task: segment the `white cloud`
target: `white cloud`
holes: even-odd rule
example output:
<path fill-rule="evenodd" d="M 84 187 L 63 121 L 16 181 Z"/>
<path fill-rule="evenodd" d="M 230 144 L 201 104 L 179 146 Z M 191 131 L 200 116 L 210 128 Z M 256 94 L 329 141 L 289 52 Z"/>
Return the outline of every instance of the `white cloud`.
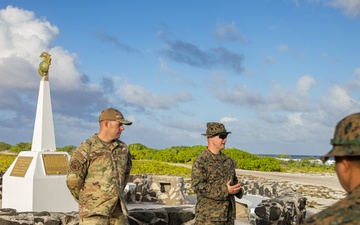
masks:
<path fill-rule="evenodd" d="M 166 73 L 174 76 L 178 76 L 178 73 L 175 71 L 169 68 L 166 63 L 163 59 L 158 60 L 160 61 L 160 66 L 162 70 Z"/>
<path fill-rule="evenodd" d="M 41 79 L 37 73 L 37 67 L 42 60 L 39 56 L 45 49 L 51 54 L 52 62 L 49 71 L 49 75 L 51 83 L 52 89 L 74 90 L 72 89 L 84 90 L 81 80 L 82 74 L 77 67 L 77 60 L 76 55 L 70 53 L 61 47 L 51 47 L 51 44 L 59 33 L 59 29 L 55 26 L 51 25 L 48 21 L 37 19 L 33 12 L 28 11 L 10 6 L 5 9 L 0 10 L 0 39 L 0 66 L 1 70 L 0 79 L 4 81 L 0 85 L 0 87 L 10 89 L 32 89 L 36 88 L 38 83 Z"/>
<path fill-rule="evenodd" d="M 296 59 L 298 59 L 304 55 L 300 52 L 294 51 L 294 50 L 290 48 L 288 44 L 282 44 L 277 47 L 278 49 L 278 51 L 288 54 L 292 57 Z"/>
<path fill-rule="evenodd" d="M 169 94 L 163 96 L 158 94 L 155 94 L 148 90 L 140 86 L 127 83 L 125 83 L 117 90 L 115 94 L 119 96 L 126 102 L 129 104 L 141 107 L 146 107 L 154 109 L 166 109 L 171 108 L 177 105 L 182 102 L 186 102 L 192 100 L 192 96 L 186 91 L 181 91 L 177 93 Z"/>
<path fill-rule="evenodd" d="M 265 56 L 264 59 L 265 63 L 270 64 L 275 64 L 277 60 L 276 59 L 275 57 L 271 56 Z"/>
<path fill-rule="evenodd" d="M 266 109 L 275 111 L 279 110 L 292 111 L 298 111 L 305 110 L 306 108 L 306 102 L 296 93 L 291 90 L 284 89 L 280 84 L 274 84 L 271 91 L 268 96 L 264 101 L 264 105 Z"/>
<path fill-rule="evenodd" d="M 49 79 L 51 88 L 52 106 L 54 112 L 54 122 L 55 124 L 60 115 L 65 118 L 69 118 L 80 119 L 85 121 L 92 116 L 88 116 L 94 111 L 99 111 L 98 107 L 103 107 L 108 104 L 107 99 L 99 88 L 95 85 L 84 82 L 83 75 L 77 67 L 78 63 L 76 54 L 72 54 L 62 47 L 58 46 L 53 46 L 53 42 L 60 32 L 58 28 L 45 19 L 38 19 L 33 12 L 10 6 L 0 10 L 0 81 L 0 94 L 1 98 L 0 103 L 0 116 L 7 115 L 6 120 L 0 120 L 0 131 L 3 139 L 13 144 L 13 140 L 18 140 L 21 135 L 21 141 L 31 140 L 33 120 L 37 101 L 39 84 L 41 79 L 37 71 L 39 64 L 42 60 L 39 56 L 44 50 L 51 54 L 52 61 L 49 71 Z M 23 124 L 24 130 L 15 135 L 6 131 L 13 128 L 15 124 Z M 65 130 L 74 128 L 71 120 L 63 120 L 64 123 L 57 127 L 65 126 Z M 77 124 L 77 129 L 81 127 L 86 130 L 81 124 Z M 57 137 L 61 136 L 62 132 L 58 132 Z M 65 139 L 59 142 L 66 142 L 66 136 Z"/>
<path fill-rule="evenodd" d="M 289 119 L 290 124 L 295 125 L 303 125 L 302 118 L 301 119 L 302 113 L 298 112 L 296 113 L 292 113 L 287 115 L 288 121 Z"/>
<path fill-rule="evenodd" d="M 360 0 L 328 0 L 326 4 L 336 9 L 340 9 L 343 13 L 349 17 L 353 18 L 358 16 L 360 12 Z"/>
<path fill-rule="evenodd" d="M 26 59 L 31 64 L 35 64 L 39 60 L 39 56 L 44 49 L 47 49 L 52 42 L 59 33 L 59 29 L 46 21 L 37 19 L 33 12 L 32 12 L 9 6 L 5 9 L 0 10 L 0 50 L 1 48 L 0 58 L 19 57 Z"/>
<path fill-rule="evenodd" d="M 225 88 L 221 88 L 225 91 L 219 92 L 216 91 L 220 88 L 214 89 L 214 88 L 210 91 L 215 91 L 213 94 L 218 98 L 223 101 L 234 104 L 237 104 L 241 106 L 247 106 L 256 107 L 261 106 L 264 102 L 264 101 L 260 94 L 253 92 L 252 92 L 244 85 L 240 86 L 235 86 L 231 89 Z M 219 87 L 219 83 L 215 83 L 218 85 Z"/>
<path fill-rule="evenodd" d="M 79 63 L 76 55 L 69 52 L 61 47 L 53 47 L 49 52 L 51 55 L 52 61 L 49 72 L 49 76 L 55 89 L 70 90 L 82 90 L 85 88 L 83 83 L 81 80 L 82 74 L 77 67 Z M 92 87 L 88 86 L 87 88 Z"/>
<path fill-rule="evenodd" d="M 317 83 L 312 75 L 305 74 L 292 84 L 285 84 L 274 74 L 266 74 L 274 78 L 263 87 L 262 80 L 256 72 L 261 71 L 250 65 L 246 70 L 253 72 L 250 76 L 229 79 L 230 74 L 215 74 L 213 80 L 208 80 L 209 91 L 213 96 L 201 92 L 204 87 L 202 80 L 209 78 L 204 70 L 191 71 L 180 67 L 171 68 L 164 60 L 160 59 L 160 67 L 167 77 L 185 85 L 186 78 L 200 83 L 197 88 L 181 90 L 172 89 L 170 93 L 157 92 L 157 88 L 151 88 L 124 81 L 124 77 L 108 75 L 112 78 L 104 78 L 103 84 L 91 83 L 78 67 L 80 63 L 77 54 L 68 51 L 64 46 L 54 46 L 53 42 L 60 33 L 59 29 L 44 18 L 39 20 L 32 12 L 12 7 L 0 10 L 0 97 L 0 132 L 5 141 L 18 140 L 11 131 L 16 125 L 21 124 L 16 136 L 21 136 L 22 140 L 31 140 L 31 126 L 33 122 L 40 77 L 37 73 L 37 67 L 41 60 L 39 56 L 44 49 L 51 54 L 53 60 L 50 69 L 50 78 L 52 93 L 55 124 L 60 145 L 78 143 L 97 131 L 98 127 L 96 120 L 101 109 L 110 105 L 124 111 L 125 118 L 135 123 L 123 134 L 127 143 L 143 142 L 155 145 L 150 147 L 205 143 L 207 141 L 199 134 L 204 133 L 207 120 L 215 118 L 226 124 L 226 128 L 234 133 L 227 144 L 251 151 L 284 152 L 298 153 L 308 147 L 306 151 L 312 153 L 317 146 L 327 144 L 336 122 L 346 115 L 359 109 L 359 102 L 352 92 L 359 90 L 360 81 L 355 88 L 354 83 L 360 80 L 360 68 L 355 69 L 356 80 L 348 80 L 347 86 L 339 85 L 332 87 L 324 97 L 316 97 L 311 95 Z M 213 59 L 205 56 L 208 51 L 200 49 L 196 44 L 178 41 L 170 44 L 176 47 L 172 53 L 186 49 L 190 50 L 188 55 L 185 50 L 183 56 L 191 56 L 201 65 L 205 65 L 212 69 L 211 64 L 202 64 L 202 60 Z M 218 36 L 227 40 L 243 41 L 242 35 L 234 22 L 220 24 L 217 28 Z M 278 50 L 291 55 L 294 48 L 285 44 L 278 46 Z M 322 81 L 316 91 L 316 96 L 322 96 L 322 91 L 326 91 L 328 83 Z M 269 63 L 276 63 L 277 59 L 270 56 L 265 59 Z M 290 81 L 294 74 L 288 74 L 286 81 Z M 257 78 L 255 87 L 250 85 L 253 80 Z M 187 105 L 195 97 L 197 101 Z M 181 76 L 184 71 L 192 73 Z M 204 57 L 196 57 L 197 52 Z M 325 59 L 330 59 L 329 55 L 324 55 Z M 297 5 L 302 1 L 294 0 Z M 353 88 L 348 88 L 352 82 Z M 174 85 L 160 91 L 176 86 Z M 206 111 L 201 111 L 203 106 Z M 140 109 L 145 109 L 145 114 Z M 185 111 L 190 111 L 186 116 Z"/>
<path fill-rule="evenodd" d="M 354 73 L 355 75 L 356 76 L 360 78 L 360 68 L 356 68 Z"/>
<path fill-rule="evenodd" d="M 290 50 L 288 45 L 286 44 L 282 44 L 278 46 L 278 50 L 284 52 L 286 52 Z"/>
<path fill-rule="evenodd" d="M 326 53 L 323 53 L 321 56 L 324 61 L 334 64 L 338 64 L 343 63 L 342 60 L 341 60 L 338 58 Z"/>
<path fill-rule="evenodd" d="M 229 23 L 221 22 L 222 23 L 218 23 L 215 33 L 215 37 L 216 37 L 219 39 L 230 41 L 244 42 L 245 40 L 244 38 L 236 26 L 235 22 L 233 21 Z"/>
<path fill-rule="evenodd" d="M 310 88 L 312 86 L 316 84 L 316 82 L 312 76 L 310 75 L 305 75 L 298 80 L 297 85 L 297 90 L 300 94 L 305 95 L 307 95 Z"/>
<path fill-rule="evenodd" d="M 323 97 L 322 101 L 325 106 L 323 107 L 329 108 L 332 112 L 334 114 L 341 115 L 345 115 L 355 111 L 359 111 L 359 102 L 357 101 L 348 94 L 347 90 L 339 85 L 334 85 L 330 90 L 328 95 L 324 97 Z"/>
<path fill-rule="evenodd" d="M 306 97 L 309 88 L 315 84 L 315 80 L 309 75 L 305 75 L 299 79 L 296 85 L 297 87 L 296 92 L 292 89 L 287 89 L 283 88 L 280 84 L 276 83 L 273 84 L 270 93 L 263 95 L 254 91 L 249 90 L 245 85 L 240 86 L 236 85 L 231 88 L 225 86 L 228 85 L 217 76 L 216 81 L 211 81 L 211 83 L 216 84 L 216 88 L 211 86 L 209 89 L 219 100 L 236 105 L 239 105 L 245 107 L 249 107 L 256 110 L 263 110 L 276 111 L 280 110 L 292 112 L 295 111 L 308 110 L 310 102 Z M 219 92 L 213 90 L 223 89 L 225 91 Z"/>
<path fill-rule="evenodd" d="M 292 0 L 294 4 L 298 7 L 300 5 L 299 0 Z"/>
<path fill-rule="evenodd" d="M 238 119 L 232 116 L 225 116 L 221 118 L 220 121 L 222 123 L 234 122 L 239 121 Z"/>

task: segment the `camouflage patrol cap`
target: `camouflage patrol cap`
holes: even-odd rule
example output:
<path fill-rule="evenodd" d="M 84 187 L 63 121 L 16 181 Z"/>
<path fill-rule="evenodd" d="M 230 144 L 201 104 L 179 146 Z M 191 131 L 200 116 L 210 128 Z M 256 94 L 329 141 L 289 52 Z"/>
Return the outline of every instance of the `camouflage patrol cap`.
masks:
<path fill-rule="evenodd" d="M 337 156 L 341 157 L 346 156 L 360 156 L 360 113 L 356 113 L 348 116 L 341 120 L 336 126 L 333 139 L 331 139 L 331 143 L 334 147 L 328 153 L 321 158 L 322 162 L 325 163 L 330 157 Z"/>
<path fill-rule="evenodd" d="M 214 122 L 208 122 L 207 125 L 207 129 L 205 134 L 201 134 L 208 137 L 210 137 L 215 136 L 219 134 L 228 134 L 232 132 L 227 132 L 224 125 L 222 123 Z"/>
<path fill-rule="evenodd" d="M 118 121 L 123 124 L 127 125 L 131 125 L 132 123 L 132 122 L 125 120 L 123 114 L 119 111 L 113 108 L 108 108 L 104 110 L 103 110 L 100 115 L 99 118 L 99 122 L 106 120 L 113 121 Z"/>

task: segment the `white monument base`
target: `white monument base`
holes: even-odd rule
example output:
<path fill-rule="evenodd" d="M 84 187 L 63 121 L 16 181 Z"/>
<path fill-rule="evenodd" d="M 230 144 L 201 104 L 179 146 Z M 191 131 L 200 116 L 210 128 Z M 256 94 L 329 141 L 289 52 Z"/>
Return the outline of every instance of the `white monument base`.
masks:
<path fill-rule="evenodd" d="M 64 169 L 64 161 L 61 157 L 66 158 L 66 164 L 69 160 L 69 155 L 65 152 L 46 152 L 42 151 L 38 152 L 32 151 L 22 151 L 3 176 L 2 208 L 10 208 L 15 209 L 19 212 L 30 211 L 36 212 L 40 211 L 57 212 L 65 212 L 78 211 L 78 204 L 73 198 L 66 185 L 66 176 L 64 173 L 56 174 L 57 168 Z"/>

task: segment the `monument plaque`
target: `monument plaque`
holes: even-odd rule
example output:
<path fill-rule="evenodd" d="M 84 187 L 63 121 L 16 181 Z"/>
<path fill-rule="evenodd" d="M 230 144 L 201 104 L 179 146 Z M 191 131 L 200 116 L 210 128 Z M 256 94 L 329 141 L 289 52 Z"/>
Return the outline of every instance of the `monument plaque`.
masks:
<path fill-rule="evenodd" d="M 25 177 L 26 173 L 33 158 L 34 157 L 20 156 L 17 159 L 15 164 L 10 174 L 10 176 Z"/>
<path fill-rule="evenodd" d="M 40 56 L 44 60 L 39 64 L 38 73 L 42 78 L 40 82 L 32 142 L 31 147 L 31 151 L 21 151 L 9 168 L 2 177 L 2 193 L 0 193 L 0 198 L 2 195 L 1 208 L 7 208 L 14 209 L 18 212 L 40 212 L 44 211 L 51 212 L 69 212 L 78 210 L 78 204 L 71 194 L 66 184 L 66 177 L 69 154 L 66 152 L 56 152 L 55 134 L 50 92 L 49 71 L 51 63 L 51 55 L 46 52 L 42 52 Z"/>
<path fill-rule="evenodd" d="M 42 154 L 43 161 L 46 175 L 66 175 L 67 173 L 68 162 L 66 154 Z"/>

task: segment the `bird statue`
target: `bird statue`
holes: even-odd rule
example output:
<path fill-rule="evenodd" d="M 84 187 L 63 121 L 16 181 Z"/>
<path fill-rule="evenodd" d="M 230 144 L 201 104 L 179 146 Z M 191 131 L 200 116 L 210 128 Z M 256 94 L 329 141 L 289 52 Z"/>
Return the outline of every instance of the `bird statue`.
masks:
<path fill-rule="evenodd" d="M 44 60 L 39 64 L 38 71 L 39 75 L 43 77 L 45 77 L 45 79 L 48 79 L 48 74 L 51 63 L 51 56 L 50 54 L 46 52 L 42 52 L 40 56 Z"/>

